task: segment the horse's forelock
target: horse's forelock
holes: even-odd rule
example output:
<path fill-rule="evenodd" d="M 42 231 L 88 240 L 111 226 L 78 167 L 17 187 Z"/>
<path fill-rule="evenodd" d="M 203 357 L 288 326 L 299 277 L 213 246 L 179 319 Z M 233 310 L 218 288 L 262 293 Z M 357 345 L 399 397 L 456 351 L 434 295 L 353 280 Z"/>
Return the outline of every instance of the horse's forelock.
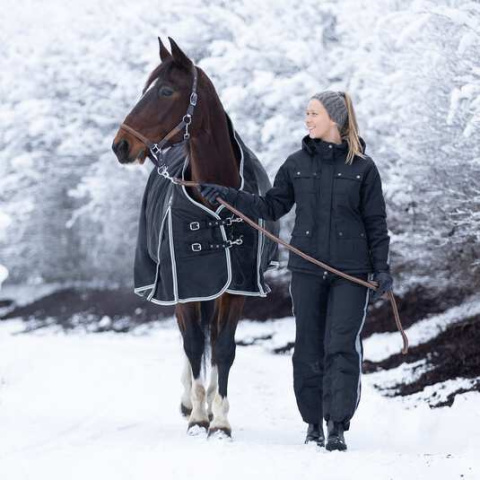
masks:
<path fill-rule="evenodd" d="M 155 80 L 162 74 L 167 75 L 175 68 L 183 71 L 186 73 L 190 73 L 190 69 L 182 64 L 175 63 L 173 60 L 168 60 L 160 64 L 152 71 L 147 80 L 143 89 L 142 94 L 144 94 Z"/>
<path fill-rule="evenodd" d="M 162 64 L 160 64 L 151 72 L 147 80 L 143 89 L 142 94 L 143 94 L 147 91 L 150 86 L 159 76 L 162 66 Z"/>

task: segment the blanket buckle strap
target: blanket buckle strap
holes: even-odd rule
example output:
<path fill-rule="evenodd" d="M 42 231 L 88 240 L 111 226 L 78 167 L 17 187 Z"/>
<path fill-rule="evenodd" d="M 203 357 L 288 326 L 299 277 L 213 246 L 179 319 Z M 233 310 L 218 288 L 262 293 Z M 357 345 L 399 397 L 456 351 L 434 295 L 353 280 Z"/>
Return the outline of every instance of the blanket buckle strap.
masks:
<path fill-rule="evenodd" d="M 192 251 L 197 252 L 202 250 L 202 245 L 199 243 L 195 243 L 191 244 L 191 247 Z"/>

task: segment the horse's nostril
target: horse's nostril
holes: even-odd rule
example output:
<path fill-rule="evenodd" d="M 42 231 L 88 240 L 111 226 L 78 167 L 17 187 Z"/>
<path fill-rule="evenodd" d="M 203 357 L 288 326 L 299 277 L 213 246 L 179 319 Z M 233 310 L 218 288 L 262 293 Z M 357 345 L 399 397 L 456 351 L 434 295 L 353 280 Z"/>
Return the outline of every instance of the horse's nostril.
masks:
<path fill-rule="evenodd" d="M 129 146 L 127 140 L 123 139 L 120 142 L 116 143 L 114 142 L 112 145 L 112 149 L 115 154 L 125 154 L 128 152 Z"/>
<path fill-rule="evenodd" d="M 118 147 L 118 149 L 120 152 L 127 153 L 129 149 L 129 145 L 127 141 L 128 140 L 123 139 L 119 142 Z"/>

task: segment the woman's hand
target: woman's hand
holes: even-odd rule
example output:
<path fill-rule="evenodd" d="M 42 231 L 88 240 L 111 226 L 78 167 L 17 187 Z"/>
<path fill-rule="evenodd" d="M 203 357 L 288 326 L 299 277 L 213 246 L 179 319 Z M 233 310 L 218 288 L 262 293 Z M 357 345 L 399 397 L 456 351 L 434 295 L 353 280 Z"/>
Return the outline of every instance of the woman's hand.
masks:
<path fill-rule="evenodd" d="M 198 188 L 202 196 L 207 200 L 214 206 L 220 205 L 216 200 L 218 196 L 222 199 L 231 203 L 235 198 L 237 191 L 236 189 L 211 183 L 200 183 Z"/>
<path fill-rule="evenodd" d="M 373 281 L 378 282 L 378 286 L 377 291 L 371 292 L 370 301 L 374 302 L 383 296 L 387 292 L 392 291 L 393 287 L 393 277 L 387 272 L 375 272 L 373 276 Z"/>

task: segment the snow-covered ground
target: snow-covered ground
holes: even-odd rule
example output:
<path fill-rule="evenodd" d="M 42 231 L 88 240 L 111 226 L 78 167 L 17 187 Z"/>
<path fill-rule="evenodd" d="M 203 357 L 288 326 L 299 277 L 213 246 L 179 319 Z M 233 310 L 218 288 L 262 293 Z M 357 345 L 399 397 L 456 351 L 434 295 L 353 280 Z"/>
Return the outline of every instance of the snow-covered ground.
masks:
<path fill-rule="evenodd" d="M 293 395 L 291 356 L 271 354 L 271 343 L 238 347 L 229 387 L 230 419 L 234 432 L 233 442 L 186 436 L 186 422 L 179 414 L 182 356 L 180 336 L 173 320 L 126 335 L 108 333 L 104 334 L 61 333 L 54 327 L 29 335 L 17 334 L 25 327 L 14 319 L 0 324 L 0 475 L 1 480 L 154 479 L 225 478 L 230 479 L 350 479 L 409 480 L 480 479 L 479 447 L 480 394 L 472 393 L 458 396 L 451 408 L 430 409 L 425 403 L 383 397 L 373 386 L 373 376 L 364 375 L 362 400 L 347 436 L 349 451 L 329 453 L 317 447 L 302 445 L 305 427 L 300 420 Z M 238 328 L 237 341 L 276 332 L 274 337 L 289 338 L 293 330 L 293 319 L 261 324 L 243 321 Z"/>

